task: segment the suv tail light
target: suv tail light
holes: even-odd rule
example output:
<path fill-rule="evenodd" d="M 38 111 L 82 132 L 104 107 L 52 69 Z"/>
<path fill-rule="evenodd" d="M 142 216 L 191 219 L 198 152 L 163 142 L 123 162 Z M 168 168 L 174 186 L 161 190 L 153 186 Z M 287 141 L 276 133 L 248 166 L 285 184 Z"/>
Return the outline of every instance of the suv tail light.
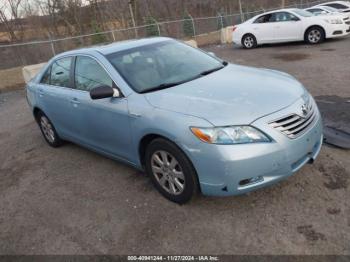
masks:
<path fill-rule="evenodd" d="M 233 26 L 232 32 L 234 32 L 237 28 L 237 26 Z"/>

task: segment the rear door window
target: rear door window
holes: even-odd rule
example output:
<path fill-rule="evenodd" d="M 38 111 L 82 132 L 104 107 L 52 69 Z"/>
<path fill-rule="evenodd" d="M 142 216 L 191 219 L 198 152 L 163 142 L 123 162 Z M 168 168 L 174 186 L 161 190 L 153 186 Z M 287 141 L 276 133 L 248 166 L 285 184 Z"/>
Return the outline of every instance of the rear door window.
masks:
<path fill-rule="evenodd" d="M 65 58 L 59 59 L 54 62 L 51 67 L 51 73 L 50 84 L 56 86 L 67 87 L 71 87 L 70 82 L 70 73 L 72 61 L 73 57 L 69 57 Z"/>
<path fill-rule="evenodd" d="M 322 14 L 324 11 L 324 10 L 316 8 L 312 9 L 310 9 L 306 10 L 316 15 Z"/>
<path fill-rule="evenodd" d="M 344 5 L 337 3 L 332 3 L 330 4 L 326 4 L 324 5 L 328 6 L 338 9 L 347 9 L 348 7 Z"/>
<path fill-rule="evenodd" d="M 271 22 L 272 14 L 269 14 L 261 16 L 260 17 L 256 19 L 254 23 L 267 23 Z"/>
<path fill-rule="evenodd" d="M 49 85 L 50 84 L 51 74 L 51 65 L 46 71 L 41 80 L 40 83 Z"/>

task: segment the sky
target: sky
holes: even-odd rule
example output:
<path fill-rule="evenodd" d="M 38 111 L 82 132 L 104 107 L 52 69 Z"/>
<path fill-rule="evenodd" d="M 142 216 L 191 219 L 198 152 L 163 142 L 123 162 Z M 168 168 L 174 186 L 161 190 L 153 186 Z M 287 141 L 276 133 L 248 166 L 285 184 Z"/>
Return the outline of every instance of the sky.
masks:
<path fill-rule="evenodd" d="M 5 14 L 9 19 L 11 16 L 10 9 L 8 3 L 8 1 L 12 1 L 10 0 L 0 0 L 0 8 L 5 7 Z M 22 3 L 22 7 L 24 3 L 29 3 L 30 4 L 34 2 L 33 0 L 22 0 L 23 4 Z M 87 5 L 89 3 L 88 0 L 82 0 L 83 5 Z"/>

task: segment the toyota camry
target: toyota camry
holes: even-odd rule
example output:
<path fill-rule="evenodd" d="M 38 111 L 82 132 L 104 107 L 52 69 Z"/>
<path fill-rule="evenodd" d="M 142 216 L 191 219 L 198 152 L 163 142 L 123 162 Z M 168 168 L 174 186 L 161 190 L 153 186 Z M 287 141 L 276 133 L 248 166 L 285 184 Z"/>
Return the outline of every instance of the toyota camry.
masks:
<path fill-rule="evenodd" d="M 288 74 L 268 69 L 260 69 L 231 64 L 205 52 L 169 38 L 149 38 L 66 52 L 51 59 L 38 75 L 27 84 L 28 102 L 45 140 L 51 147 L 59 147 L 66 141 L 70 141 L 146 172 L 159 192 L 171 201 L 182 203 L 189 201 L 197 192 L 213 196 L 229 196 L 241 194 L 270 185 L 288 177 L 308 163 L 312 163 L 319 153 L 322 145 L 322 125 L 319 111 L 314 100 L 301 83 Z"/>

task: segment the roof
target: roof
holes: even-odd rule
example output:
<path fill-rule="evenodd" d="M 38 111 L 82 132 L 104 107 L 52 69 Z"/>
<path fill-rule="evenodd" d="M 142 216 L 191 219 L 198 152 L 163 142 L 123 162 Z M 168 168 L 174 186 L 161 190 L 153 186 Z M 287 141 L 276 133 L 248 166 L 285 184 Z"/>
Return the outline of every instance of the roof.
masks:
<path fill-rule="evenodd" d="M 71 55 L 77 53 L 83 53 L 87 54 L 93 52 L 91 51 L 96 51 L 104 55 L 106 55 L 117 52 L 133 48 L 147 45 L 164 41 L 171 40 L 171 38 L 163 37 L 155 37 L 151 38 L 147 38 L 131 40 L 127 40 L 118 42 L 115 42 L 110 44 L 97 46 L 93 46 L 88 48 L 77 49 L 65 52 L 60 54 L 59 56 Z"/>
<path fill-rule="evenodd" d="M 246 22 L 249 21 L 254 20 L 258 17 L 265 15 L 272 14 L 272 13 L 289 11 L 293 12 L 295 10 L 299 8 L 285 8 L 283 9 L 279 9 L 266 12 L 259 14 L 246 21 Z"/>
<path fill-rule="evenodd" d="M 338 3 L 341 4 L 349 5 L 350 3 L 349 1 L 332 1 L 328 2 L 325 2 L 317 5 L 320 6 L 330 4 Z"/>
<path fill-rule="evenodd" d="M 267 12 L 266 13 L 266 14 L 271 13 L 279 12 L 292 11 L 292 12 L 296 10 L 297 9 L 299 8 L 285 8 L 283 9 L 279 9 Z"/>

